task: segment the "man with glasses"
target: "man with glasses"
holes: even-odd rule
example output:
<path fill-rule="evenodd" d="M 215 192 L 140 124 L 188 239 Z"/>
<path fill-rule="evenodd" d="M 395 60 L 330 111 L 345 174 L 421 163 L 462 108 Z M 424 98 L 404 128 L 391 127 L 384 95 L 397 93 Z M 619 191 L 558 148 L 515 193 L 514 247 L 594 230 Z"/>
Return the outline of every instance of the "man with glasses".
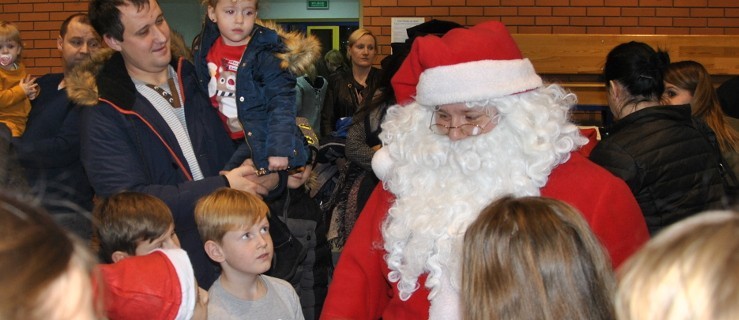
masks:
<path fill-rule="evenodd" d="M 495 113 L 492 116 L 481 109 L 472 109 L 463 104 L 456 104 L 453 106 L 448 106 L 445 111 L 435 107 L 435 112 L 433 117 L 431 117 L 431 122 L 429 129 L 435 134 L 448 136 L 453 141 L 459 140 L 469 136 L 476 136 L 491 131 L 494 126 L 498 123 L 500 117 L 498 113 L 491 109 L 489 111 Z M 455 113 L 460 114 L 467 122 L 463 123 L 458 126 L 451 126 L 453 115 Z"/>
<path fill-rule="evenodd" d="M 487 204 L 503 196 L 545 196 L 565 201 L 579 210 L 607 249 L 616 267 L 648 240 L 647 229 L 638 205 L 624 182 L 588 160 L 577 150 L 588 142 L 569 119 L 569 110 L 577 99 L 557 85 L 544 86 L 529 60 L 524 58 L 503 25 L 497 22 L 486 22 L 469 29 L 455 28 L 442 37 L 428 36 L 415 39 L 409 55 L 393 79 L 397 100 L 406 105 L 390 107 L 383 126 L 383 147 L 373 157 L 373 168 L 383 183 L 373 193 L 349 237 L 334 275 L 322 315 L 322 319 L 459 319 L 459 288 L 462 240 L 467 227 Z"/>

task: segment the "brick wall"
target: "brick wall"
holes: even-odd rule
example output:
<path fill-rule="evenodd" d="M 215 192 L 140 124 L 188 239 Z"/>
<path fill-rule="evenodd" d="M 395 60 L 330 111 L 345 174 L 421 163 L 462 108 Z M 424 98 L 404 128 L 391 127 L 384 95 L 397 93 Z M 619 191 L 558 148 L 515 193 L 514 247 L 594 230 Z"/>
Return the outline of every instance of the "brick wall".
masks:
<path fill-rule="evenodd" d="M 0 0 L 0 20 L 15 22 L 20 29 L 25 48 L 22 53 L 23 61 L 29 69 L 29 73 L 37 76 L 52 72 L 61 72 L 59 54 L 56 45 L 58 31 L 62 21 L 72 13 L 87 11 L 88 0 Z"/>
<path fill-rule="evenodd" d="M 433 19 L 448 20 L 469 26 L 483 21 L 496 20 L 504 22 L 512 33 L 546 33 L 610 34 L 739 34 L 739 1 L 735 0 L 365 0 L 363 7 L 363 26 L 369 29 L 379 37 L 378 41 L 381 45 L 379 59 L 390 53 L 389 43 L 391 34 L 390 25 L 391 17 L 424 17 L 428 20 Z"/>
<path fill-rule="evenodd" d="M 507 24 L 513 33 L 595 33 L 618 34 L 739 34 L 739 1 L 735 0 L 363 0 L 362 25 L 378 35 L 380 44 L 388 44 L 390 40 L 390 18 L 410 16 L 450 20 L 465 25 L 473 25 L 481 21 L 499 20 Z M 26 48 L 23 55 L 23 60 L 32 74 L 39 75 L 50 72 L 60 72 L 59 59 L 55 41 L 61 21 L 70 14 L 87 10 L 87 0 L 2 0 L 0 7 L 0 19 L 16 22 L 21 30 Z M 381 45 L 378 60 L 389 52 L 389 45 Z"/>

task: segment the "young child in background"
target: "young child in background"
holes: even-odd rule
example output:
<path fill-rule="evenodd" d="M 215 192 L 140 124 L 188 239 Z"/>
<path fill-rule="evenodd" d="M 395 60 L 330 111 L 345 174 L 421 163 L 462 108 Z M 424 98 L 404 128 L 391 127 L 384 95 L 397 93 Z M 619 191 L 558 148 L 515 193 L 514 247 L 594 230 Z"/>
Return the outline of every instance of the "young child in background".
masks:
<path fill-rule="evenodd" d="M 25 129 L 27 118 L 31 108 L 30 101 L 36 98 L 38 94 L 38 85 L 35 83 L 36 79 L 27 73 L 25 67 L 20 61 L 20 57 L 23 46 L 19 31 L 15 25 L 6 21 L 0 21 L 0 124 L 4 124 L 11 133 L 12 137 L 17 137 L 21 136 Z M 5 129 L 0 128 L 0 130 L 5 131 Z"/>
<path fill-rule="evenodd" d="M 102 200 L 93 208 L 93 215 L 98 223 L 96 235 L 99 242 L 99 257 L 103 263 L 100 267 L 105 289 L 106 307 L 108 318 L 113 320 L 142 319 L 206 319 L 207 292 L 197 286 L 192 265 L 186 252 L 180 248 L 180 243 L 174 231 L 174 223 L 170 209 L 162 200 L 144 193 L 123 191 Z"/>
<path fill-rule="evenodd" d="M 174 230 L 174 223 L 170 209 L 162 200 L 147 194 L 136 192 L 124 191 L 101 200 L 93 209 L 93 216 L 97 219 L 98 223 L 96 234 L 99 240 L 99 257 L 103 263 L 115 263 L 131 256 L 138 256 L 147 254 L 157 249 L 169 249 L 180 248 L 180 242 Z"/>
<path fill-rule="evenodd" d="M 258 0 L 202 0 L 207 7 L 207 18 L 195 52 L 195 64 L 202 88 L 207 91 L 225 124 L 232 139 L 237 140 L 244 139 L 225 168 L 227 170 L 241 165 L 246 158 L 252 158 L 259 174 L 289 169 L 293 170 L 301 168 L 307 160 L 307 152 L 299 131 L 295 126 L 296 108 L 295 86 L 297 74 L 303 74 L 305 67 L 313 62 L 320 54 L 320 43 L 312 38 L 305 38 L 299 33 L 279 33 L 271 28 L 257 24 Z M 297 48 L 290 48 L 286 44 L 297 44 Z"/>
<path fill-rule="evenodd" d="M 206 291 L 198 287 L 194 275 L 193 269 L 187 253 L 181 249 L 158 249 L 146 255 L 131 257 L 113 264 L 105 264 L 100 266 L 106 300 L 105 307 L 107 319 L 116 320 L 160 319 L 165 320 L 202 320 L 207 319 L 207 311 L 208 295 Z"/>
<path fill-rule="evenodd" d="M 316 179 L 313 175 L 313 168 L 317 155 L 319 143 L 317 136 L 308 123 L 307 119 L 298 116 L 297 121 L 299 127 L 308 141 L 311 152 L 311 156 L 305 166 L 303 171 L 288 176 L 287 183 L 288 190 L 279 197 L 268 204 L 271 213 L 286 223 L 293 236 L 307 249 L 306 256 L 302 261 L 292 278 L 287 279 L 294 287 L 299 297 L 305 319 L 318 319 L 327 293 L 332 264 L 331 251 L 326 236 L 329 227 L 324 221 L 323 212 L 317 202 L 310 196 L 309 191 L 316 183 Z"/>
<path fill-rule="evenodd" d="M 209 289 L 208 319 L 241 319 L 246 315 L 253 319 L 304 319 L 299 300 L 294 288 L 286 281 L 261 274 L 270 269 L 272 260 L 273 248 L 267 217 L 269 210 L 266 204 L 256 196 L 246 192 L 228 188 L 222 188 L 199 200 L 195 209 L 195 218 L 207 255 L 221 266 L 222 273 Z"/>
<path fill-rule="evenodd" d="M 462 288 L 463 320 L 500 319 L 556 319 L 609 320 L 614 319 L 614 310 L 611 299 L 615 284 L 610 262 L 600 243 L 578 211 L 566 203 L 553 199 L 534 197 L 515 198 L 505 197 L 494 202 L 484 209 L 467 230 L 464 237 L 462 271 Z"/>

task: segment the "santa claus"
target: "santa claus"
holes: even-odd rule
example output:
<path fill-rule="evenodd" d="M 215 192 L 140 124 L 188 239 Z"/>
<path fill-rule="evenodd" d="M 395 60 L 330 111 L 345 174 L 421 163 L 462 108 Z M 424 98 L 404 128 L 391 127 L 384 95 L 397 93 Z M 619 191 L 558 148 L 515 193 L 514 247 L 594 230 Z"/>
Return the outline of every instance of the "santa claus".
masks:
<path fill-rule="evenodd" d="M 453 29 L 442 37 L 428 36 L 415 39 L 409 55 L 392 81 L 399 102 L 409 103 L 391 107 L 382 126 L 383 147 L 373 158 L 373 167 L 383 182 L 374 192 L 349 237 L 334 275 L 322 315 L 322 319 L 459 319 L 459 289 L 462 243 L 465 230 L 487 204 L 504 195 L 550 197 L 565 201 L 580 210 L 609 253 L 616 266 L 648 240 L 648 233 L 639 207 L 625 183 L 588 160 L 577 150 L 588 142 L 569 119 L 569 110 L 576 102 L 576 97 L 554 84 L 544 85 L 528 59 L 524 59 L 513 39 L 500 22 L 486 22 L 468 29 Z"/>

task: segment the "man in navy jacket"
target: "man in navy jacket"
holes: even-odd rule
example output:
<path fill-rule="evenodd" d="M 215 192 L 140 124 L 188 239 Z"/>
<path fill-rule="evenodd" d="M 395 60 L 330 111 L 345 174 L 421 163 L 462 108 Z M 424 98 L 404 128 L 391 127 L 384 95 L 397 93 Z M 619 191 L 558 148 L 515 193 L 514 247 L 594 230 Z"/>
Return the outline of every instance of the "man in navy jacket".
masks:
<path fill-rule="evenodd" d="M 91 105 L 83 110 L 82 145 L 82 161 L 97 195 L 106 196 L 122 190 L 138 191 L 154 195 L 165 201 L 174 214 L 175 229 L 183 248 L 189 253 L 200 286 L 207 289 L 216 278 L 216 270 L 205 254 L 194 220 L 194 205 L 199 198 L 221 187 L 230 187 L 262 195 L 281 192 L 280 177 L 276 174 L 257 177 L 253 167 L 244 165 L 227 172 L 219 172 L 234 151 L 233 146 L 207 96 L 199 90 L 193 66 L 182 58 L 173 58 L 170 49 L 170 29 L 156 0 L 92 0 L 90 4 L 89 13 L 92 24 L 112 51 L 92 60 L 98 63 L 85 72 L 80 72 L 72 95 L 80 104 Z"/>

